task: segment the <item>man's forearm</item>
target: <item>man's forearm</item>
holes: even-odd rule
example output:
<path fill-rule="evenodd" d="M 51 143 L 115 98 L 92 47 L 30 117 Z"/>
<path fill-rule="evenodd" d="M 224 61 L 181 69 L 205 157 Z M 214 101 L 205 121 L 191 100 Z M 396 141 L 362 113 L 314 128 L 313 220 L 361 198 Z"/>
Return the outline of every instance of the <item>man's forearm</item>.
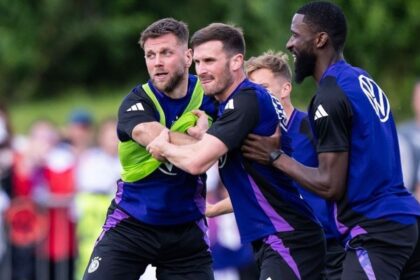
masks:
<path fill-rule="evenodd" d="M 169 142 L 175 145 L 187 145 L 195 143 L 199 140 L 185 133 L 170 131 L 169 132 Z"/>
<path fill-rule="evenodd" d="M 319 154 L 319 166 L 315 168 L 306 166 L 300 163 L 294 159 L 286 155 L 280 156 L 277 160 L 273 162 L 273 166 L 282 171 L 304 187 L 322 197 L 329 200 L 339 200 L 345 193 L 347 177 L 348 152 L 342 152 L 340 153 L 323 153 Z"/>
<path fill-rule="evenodd" d="M 309 190 L 324 198 L 328 198 L 329 186 L 323 187 L 323 185 L 315 182 L 321 181 L 318 179 L 319 175 L 318 168 L 314 168 L 305 166 L 298 162 L 294 159 L 286 155 L 282 155 L 279 159 L 273 162 L 273 166 L 280 170 L 297 182 L 304 187 Z"/>
<path fill-rule="evenodd" d="M 231 202 L 230 197 L 228 197 L 214 204 L 207 204 L 206 209 L 206 216 L 209 217 L 214 217 L 219 216 L 225 214 L 232 213 L 233 211 L 233 207 Z"/>

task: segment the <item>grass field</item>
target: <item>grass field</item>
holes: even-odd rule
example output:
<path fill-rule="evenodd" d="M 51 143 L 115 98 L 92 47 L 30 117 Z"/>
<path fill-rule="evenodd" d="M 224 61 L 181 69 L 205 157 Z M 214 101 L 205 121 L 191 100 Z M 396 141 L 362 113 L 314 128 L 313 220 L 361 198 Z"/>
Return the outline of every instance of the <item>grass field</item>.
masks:
<path fill-rule="evenodd" d="M 61 98 L 51 98 L 47 100 L 40 100 L 28 103 L 19 104 L 15 104 L 10 107 L 10 114 L 13 128 L 16 133 L 25 135 L 33 121 L 42 118 L 46 118 L 52 121 L 60 127 L 64 126 L 66 123 L 72 110 L 79 108 L 85 109 L 92 113 L 93 116 L 96 123 L 105 118 L 114 116 L 116 118 L 118 108 L 123 98 L 128 90 L 123 89 L 122 91 L 109 92 L 96 98 L 95 94 L 90 95 L 80 91 L 72 92 Z"/>

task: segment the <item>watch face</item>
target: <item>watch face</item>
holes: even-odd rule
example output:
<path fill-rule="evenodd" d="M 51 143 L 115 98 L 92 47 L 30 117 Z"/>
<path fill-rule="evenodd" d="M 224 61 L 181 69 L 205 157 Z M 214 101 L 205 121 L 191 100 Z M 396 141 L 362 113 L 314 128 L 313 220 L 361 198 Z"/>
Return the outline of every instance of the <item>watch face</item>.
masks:
<path fill-rule="evenodd" d="M 284 152 L 280 150 L 276 150 L 270 153 L 270 162 L 271 164 L 280 157 L 283 153 Z"/>

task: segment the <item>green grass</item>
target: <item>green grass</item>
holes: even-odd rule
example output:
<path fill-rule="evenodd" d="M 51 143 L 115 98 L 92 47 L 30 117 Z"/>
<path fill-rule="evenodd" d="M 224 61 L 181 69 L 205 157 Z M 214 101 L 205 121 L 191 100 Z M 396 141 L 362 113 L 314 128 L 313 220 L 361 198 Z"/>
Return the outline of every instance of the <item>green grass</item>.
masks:
<path fill-rule="evenodd" d="M 73 90 L 65 94 L 64 97 L 54 98 L 50 98 L 47 100 L 39 100 L 31 102 L 19 104 L 12 104 L 9 109 L 13 130 L 19 134 L 26 134 L 31 124 L 36 120 L 42 118 L 46 118 L 51 120 L 60 127 L 64 126 L 66 123 L 72 110 L 79 108 L 85 109 L 92 113 L 96 124 L 97 123 L 106 117 L 116 117 L 118 108 L 124 96 L 129 92 L 126 88 L 121 90 L 108 91 L 98 96 L 98 93 L 89 93 L 83 90 Z"/>

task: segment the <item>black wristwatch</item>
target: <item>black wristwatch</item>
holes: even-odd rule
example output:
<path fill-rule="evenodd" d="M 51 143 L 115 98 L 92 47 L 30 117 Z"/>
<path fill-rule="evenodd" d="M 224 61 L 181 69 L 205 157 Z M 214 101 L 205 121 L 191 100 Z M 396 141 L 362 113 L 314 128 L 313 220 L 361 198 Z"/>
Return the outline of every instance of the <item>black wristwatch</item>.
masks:
<path fill-rule="evenodd" d="M 274 151 L 269 154 L 269 164 L 272 165 L 274 161 L 276 161 L 280 156 L 284 154 L 284 152 L 280 149 Z"/>

